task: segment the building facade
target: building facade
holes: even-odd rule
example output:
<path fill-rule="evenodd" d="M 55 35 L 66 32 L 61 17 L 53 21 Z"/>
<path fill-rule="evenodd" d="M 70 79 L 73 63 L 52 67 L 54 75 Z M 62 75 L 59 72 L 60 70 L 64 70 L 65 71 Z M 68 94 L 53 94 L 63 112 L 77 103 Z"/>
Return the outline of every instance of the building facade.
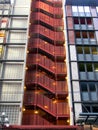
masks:
<path fill-rule="evenodd" d="M 97 0 L 93 1 L 89 0 L 85 1 L 83 0 L 81 1 L 77 0 L 73 1 L 67 0 L 66 3 L 66 12 L 65 10 L 66 18 L 66 22 L 67 42 L 68 54 L 69 72 L 70 70 L 69 77 L 69 85 L 71 92 L 71 96 L 70 94 L 72 105 L 72 107 L 73 111 L 71 115 L 73 115 L 73 122 L 75 123 L 79 115 L 79 113 L 98 113 L 98 2 Z"/>
<path fill-rule="evenodd" d="M 5 112 L 9 119 L 10 124 L 15 128 L 24 129 L 35 129 L 39 130 L 41 129 L 45 129 L 73 130 L 80 129 L 76 126 L 76 122 L 80 113 L 98 113 L 98 37 L 97 39 L 98 31 L 98 4 L 97 0 L 93 0 L 93 2 L 90 0 L 85 1 L 75 0 L 11 0 L 5 0 L 0 2 L 0 67 L 0 71 L 1 75 L 0 80 L 0 113 Z M 18 127 L 14 125 L 19 125 Z"/>
<path fill-rule="evenodd" d="M 28 48 L 27 60 L 26 65 L 27 67 L 25 79 L 25 84 L 26 88 L 24 92 L 24 99 L 23 106 L 24 108 L 22 124 L 33 125 L 69 125 L 70 120 L 70 116 L 68 100 L 68 92 L 67 77 L 66 56 L 65 41 L 64 34 L 63 29 L 64 31 L 63 12 L 63 8 L 62 10 L 63 5 L 62 0 L 56 0 L 58 1 L 50 0 L 49 1 L 43 0 L 33 0 L 31 3 L 31 7 L 29 31 L 29 36 L 27 50 Z"/>
<path fill-rule="evenodd" d="M 28 35 L 27 36 L 28 19 L 30 7 L 30 1 L 28 0 L 20 1 L 22 0 L 12 0 L 14 1 L 6 0 L 2 0 L 4 1 L 0 1 L 0 113 L 5 112 L 9 119 L 10 124 L 19 124 L 21 123 L 22 109 L 22 104 L 24 88 L 24 77 L 25 69 L 26 55 L 26 51 Z"/>

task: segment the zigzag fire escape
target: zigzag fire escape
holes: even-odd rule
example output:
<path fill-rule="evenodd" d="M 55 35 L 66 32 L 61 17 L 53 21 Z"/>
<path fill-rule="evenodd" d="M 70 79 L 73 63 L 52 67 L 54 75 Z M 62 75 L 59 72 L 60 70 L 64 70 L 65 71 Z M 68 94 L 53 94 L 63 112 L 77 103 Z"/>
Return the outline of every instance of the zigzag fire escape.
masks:
<path fill-rule="evenodd" d="M 65 43 L 64 38 L 64 34 L 63 30 L 64 26 L 63 19 L 62 0 L 56 0 L 58 1 L 50 0 L 32 0 L 31 9 L 30 19 L 29 32 L 28 48 L 27 61 L 27 67 L 25 79 L 25 84 L 26 88 L 24 94 L 24 100 L 23 105 L 24 107 L 22 124 L 25 125 L 67 125 L 69 124 L 69 120 L 70 114 L 69 116 L 68 97 L 68 89 L 66 77 L 67 76 L 66 65 L 66 55 L 64 43 Z"/>

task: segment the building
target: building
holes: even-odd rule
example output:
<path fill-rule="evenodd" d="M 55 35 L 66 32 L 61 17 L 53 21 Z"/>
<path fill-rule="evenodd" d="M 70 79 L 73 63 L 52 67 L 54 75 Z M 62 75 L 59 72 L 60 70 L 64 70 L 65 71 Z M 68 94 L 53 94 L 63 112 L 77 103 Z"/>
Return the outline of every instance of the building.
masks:
<path fill-rule="evenodd" d="M 22 109 L 21 111 L 22 105 L 23 96 L 24 88 L 24 75 L 25 71 L 26 53 L 27 41 L 28 37 L 27 35 L 28 19 L 30 8 L 30 1 L 28 0 L 24 0 L 24 2 L 23 2 L 20 0 L 12 0 L 14 1 L 8 0 L 0 0 L 0 112 L 5 112 L 8 116 L 10 124 L 19 124 L 21 123 Z"/>
<path fill-rule="evenodd" d="M 98 2 L 97 0 L 93 1 L 88 0 L 86 1 L 82 0 L 82 1 L 77 0 L 73 1 L 67 0 L 66 3 L 66 23 L 67 41 L 69 61 L 70 78 L 70 84 L 71 88 L 70 88 L 72 96 L 72 104 L 75 117 L 77 119 L 78 116 L 80 112 L 87 113 L 87 112 L 94 113 L 98 113 L 98 67 L 98 49 L 98 44 L 97 46 L 98 40 L 97 36 L 98 34 L 98 30 L 97 32 L 98 27 L 97 23 L 98 17 Z"/>
<path fill-rule="evenodd" d="M 0 112 L 6 112 L 6 113 L 13 128 L 24 129 L 40 130 L 41 129 L 46 130 L 50 129 L 52 130 L 56 129 L 61 130 L 77 130 L 80 128 L 76 126 L 77 121 L 79 118 L 80 113 L 85 113 L 98 114 L 98 57 L 98 48 L 97 41 L 98 27 L 97 23 L 98 19 L 98 4 L 97 0 L 88 0 L 84 1 L 76 0 L 23 0 L 25 1 L 18 0 L 14 1 L 6 0 L 0 2 L 1 19 L 0 42 L 0 57 L 1 64 L 0 93 Z M 81 123 L 86 123 L 90 116 L 86 116 L 86 120 Z M 92 119 L 98 120 L 96 116 Z"/>
<path fill-rule="evenodd" d="M 27 59 L 26 66 L 27 67 L 25 79 L 25 84 L 26 88 L 24 92 L 24 99 L 23 106 L 24 108 L 22 122 L 23 125 L 69 125 L 70 119 L 70 114 L 68 100 L 68 90 L 67 79 L 66 58 L 65 41 L 64 34 L 63 29 L 64 31 L 63 12 L 63 8 L 62 10 L 63 4 L 61 0 L 54 1 L 54 0 L 45 1 L 47 0 L 33 0 L 31 3 L 31 8 L 29 28 L 29 36 L 27 49 L 28 49 Z"/>

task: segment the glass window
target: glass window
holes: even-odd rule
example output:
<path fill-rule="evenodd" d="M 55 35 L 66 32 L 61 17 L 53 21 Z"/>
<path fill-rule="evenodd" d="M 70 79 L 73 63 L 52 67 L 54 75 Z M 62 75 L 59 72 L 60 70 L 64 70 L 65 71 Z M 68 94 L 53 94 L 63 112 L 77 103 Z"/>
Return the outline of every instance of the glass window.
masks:
<path fill-rule="evenodd" d="M 27 36 L 26 38 L 26 32 L 24 31 L 19 31 L 21 32 L 17 31 L 18 32 L 14 31 L 10 31 L 8 39 L 8 42 L 13 43 L 25 43 L 26 41 Z"/>
<path fill-rule="evenodd" d="M 87 25 L 86 27 L 86 25 L 85 18 L 80 18 L 81 29 L 86 30 Z"/>
<path fill-rule="evenodd" d="M 92 30 L 92 32 L 89 32 L 89 37 L 91 44 L 95 44 L 96 40 L 95 38 L 95 34 Z"/>
<path fill-rule="evenodd" d="M 96 7 L 97 13 L 98 15 L 98 7 Z"/>
<path fill-rule="evenodd" d="M 92 20 L 91 18 L 87 18 L 86 20 L 88 29 L 92 29 L 91 30 L 93 29 L 93 25 Z"/>
<path fill-rule="evenodd" d="M 8 22 L 8 18 L 5 17 L 1 19 L 1 28 L 5 28 L 6 27 Z"/>
<path fill-rule="evenodd" d="M 72 6 L 72 11 L 74 12 L 78 12 L 78 10 L 77 6 Z"/>
<path fill-rule="evenodd" d="M 85 31 L 82 32 L 82 37 L 85 38 L 89 37 L 87 36 L 87 32 Z"/>
<path fill-rule="evenodd" d="M 82 47 L 77 47 L 77 53 L 79 54 L 83 54 L 83 52 Z"/>
<path fill-rule="evenodd" d="M 81 36 L 80 31 L 76 31 L 75 35 L 76 33 L 76 38 L 81 38 Z"/>
<path fill-rule="evenodd" d="M 8 46 L 5 53 L 5 58 L 9 60 L 9 59 L 13 60 L 11 59 L 16 60 L 23 60 L 24 58 L 24 54 L 25 50 L 24 47 L 20 46 L 21 47 L 15 46 Z"/>
<path fill-rule="evenodd" d="M 23 74 L 23 64 L 19 63 L 21 64 L 17 63 L 19 64 L 12 63 L 14 64 L 6 63 L 5 63 L 3 67 L 5 67 L 3 69 L 4 71 L 2 73 L 2 77 L 5 79 L 21 79 Z"/>
<path fill-rule="evenodd" d="M 0 46 L 0 58 L 2 58 L 4 50 L 4 48 L 1 44 Z"/>
<path fill-rule="evenodd" d="M 96 47 L 92 47 L 91 49 L 92 51 L 93 56 L 94 55 L 98 55 L 98 52 Z"/>
<path fill-rule="evenodd" d="M 79 57 L 77 57 L 79 61 L 83 61 L 84 60 L 83 49 L 81 46 L 79 46 L 75 49 L 77 49 L 77 56 Z"/>
<path fill-rule="evenodd" d="M 88 47 L 84 47 L 84 53 L 86 54 L 90 54 L 90 48 Z"/>
<path fill-rule="evenodd" d="M 16 5 L 18 6 L 19 5 L 25 6 L 25 5 L 28 6 L 30 4 L 30 0 L 24 0 L 24 1 L 21 1 L 21 0 L 14 0 Z M 59 1 L 59 0 L 55 0 L 55 1 Z M 13 1 L 13 0 L 12 0 Z"/>
<path fill-rule="evenodd" d="M 97 13 L 98 11 L 98 7 L 96 7 Z"/>
<path fill-rule="evenodd" d="M 78 10 L 77 6 L 72 6 L 72 11 L 74 16 L 78 16 Z"/>
<path fill-rule="evenodd" d="M 85 12 L 86 17 L 87 16 L 91 16 L 89 7 L 87 6 L 85 6 L 84 8 Z"/>
<path fill-rule="evenodd" d="M 90 106 L 83 105 L 83 112 L 91 112 L 91 110 Z"/>
<path fill-rule="evenodd" d="M 79 11 L 79 15 L 82 16 L 86 15 L 84 13 L 84 11 L 83 6 L 78 6 Z"/>
<path fill-rule="evenodd" d="M 94 71 L 98 72 L 98 63 L 95 63 L 94 66 Z"/>
<path fill-rule="evenodd" d="M 92 101 L 97 101 L 98 100 L 97 96 L 98 94 L 97 93 L 97 89 L 94 82 L 90 82 L 89 85 L 89 87 L 90 97 Z"/>
<path fill-rule="evenodd" d="M 87 46 L 85 47 L 84 48 L 84 55 L 85 53 L 84 57 L 85 55 L 85 60 L 90 61 L 92 60 L 92 55 L 90 53 L 90 48 L 91 47 Z"/>
<path fill-rule="evenodd" d="M 8 15 L 9 11 L 8 10 L 4 10 L 4 13 L 3 11 L 4 15 Z"/>
<path fill-rule="evenodd" d="M 91 18 L 87 18 L 86 21 L 87 21 L 87 25 L 92 25 L 92 19 Z"/>
<path fill-rule="evenodd" d="M 85 70 L 85 64 L 83 63 L 79 63 L 79 70 L 80 72 L 84 72 Z"/>
<path fill-rule="evenodd" d="M 74 18 L 74 24 L 79 24 L 79 19 L 78 18 Z"/>
<path fill-rule="evenodd" d="M 92 106 L 92 112 L 97 113 L 98 113 L 98 106 Z"/>
<path fill-rule="evenodd" d="M 96 83 L 89 83 L 89 88 L 90 92 L 96 91 L 95 84 Z"/>
<path fill-rule="evenodd" d="M 15 6 L 12 13 L 15 15 L 28 15 L 29 13 L 29 8 L 25 6 L 17 6 L 16 8 Z M 22 1 L 22 3 L 23 3 L 23 2 Z"/>
<path fill-rule="evenodd" d="M 89 32 L 89 37 L 90 39 L 94 39 L 95 38 L 94 33 L 95 32 Z"/>
<path fill-rule="evenodd" d="M 80 24 L 85 24 L 85 18 L 80 18 Z"/>
<path fill-rule="evenodd" d="M 24 18 L 12 18 L 11 21 L 11 26 L 10 24 L 11 27 L 20 28 L 26 28 L 27 26 L 27 20 L 24 16 Z"/>
<path fill-rule="evenodd" d="M 83 6 L 78 6 L 79 12 L 84 12 Z"/>
<path fill-rule="evenodd" d="M 74 25 L 75 29 L 80 29 L 79 20 L 79 18 L 75 18 L 73 19 L 74 21 Z"/>
<path fill-rule="evenodd" d="M 93 71 L 92 66 L 92 64 L 91 63 L 87 63 L 86 65 L 87 69 L 87 72 L 92 72 Z"/>
<path fill-rule="evenodd" d="M 2 10 L 0 10 L 0 16 L 2 14 Z"/>
<path fill-rule="evenodd" d="M 6 82 L 5 84 L 4 82 L 0 88 L 1 90 L 0 89 L 1 93 L 1 97 L 0 100 L 3 101 L 12 101 L 10 102 L 16 101 L 20 101 L 22 96 L 21 85 L 20 83 L 8 83 Z"/>
<path fill-rule="evenodd" d="M 89 99 L 89 95 L 87 85 L 87 83 L 83 82 L 85 83 L 81 83 L 81 88 L 82 94 L 81 92 L 82 96 L 82 100 L 84 101 L 88 101 Z"/>
<path fill-rule="evenodd" d="M 83 92 L 87 92 L 88 91 L 87 88 L 87 83 L 83 82 L 81 83 L 80 84 L 82 93 Z"/>

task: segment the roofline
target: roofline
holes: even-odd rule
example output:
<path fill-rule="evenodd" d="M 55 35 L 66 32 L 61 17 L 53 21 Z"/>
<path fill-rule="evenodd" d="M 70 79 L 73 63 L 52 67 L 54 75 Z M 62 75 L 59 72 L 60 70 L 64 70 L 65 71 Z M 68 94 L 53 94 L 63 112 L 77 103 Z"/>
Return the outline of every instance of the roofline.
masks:
<path fill-rule="evenodd" d="M 98 6 L 98 0 L 66 0 L 65 5 L 69 5 L 78 6 Z"/>

